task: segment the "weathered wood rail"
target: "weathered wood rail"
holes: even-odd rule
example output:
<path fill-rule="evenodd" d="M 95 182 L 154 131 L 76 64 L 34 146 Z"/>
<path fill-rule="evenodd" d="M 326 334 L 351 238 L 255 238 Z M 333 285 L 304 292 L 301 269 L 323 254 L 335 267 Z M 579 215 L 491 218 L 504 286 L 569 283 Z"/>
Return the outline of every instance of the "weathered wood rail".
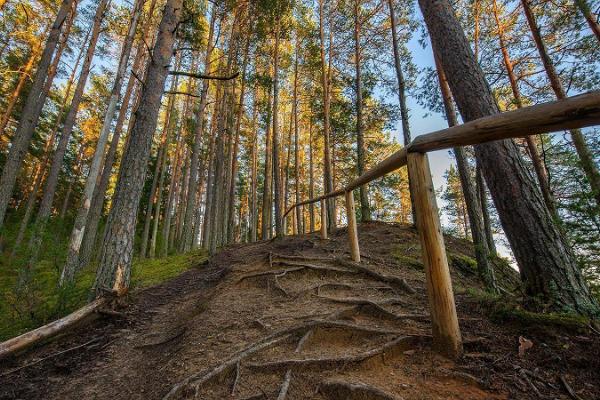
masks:
<path fill-rule="evenodd" d="M 537 134 L 600 125 L 600 91 L 594 91 L 561 100 L 532 106 L 490 116 L 417 137 L 408 145 L 388 157 L 344 187 L 321 196 L 294 204 L 281 216 L 284 218 L 297 207 L 317 202 L 321 202 L 321 234 L 323 239 L 327 239 L 325 200 L 345 195 L 345 201 L 352 260 L 360 263 L 360 254 L 354 207 L 353 190 L 404 166 L 408 166 L 409 185 L 414 201 L 416 224 L 420 237 L 433 329 L 434 346 L 441 352 L 451 357 L 458 357 L 462 352 L 462 343 L 456 310 L 445 248 L 428 160 L 426 153 L 431 151 L 447 149 L 458 146 L 475 145 L 498 140 L 524 137 Z"/>

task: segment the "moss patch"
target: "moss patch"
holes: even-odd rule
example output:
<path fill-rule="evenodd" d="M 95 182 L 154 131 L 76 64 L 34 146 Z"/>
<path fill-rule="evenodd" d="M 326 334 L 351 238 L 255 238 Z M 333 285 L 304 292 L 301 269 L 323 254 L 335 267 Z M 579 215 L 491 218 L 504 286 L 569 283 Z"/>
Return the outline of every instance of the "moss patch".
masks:
<path fill-rule="evenodd" d="M 57 284 L 60 271 L 59 263 L 44 259 L 38 263 L 30 274 L 31 278 L 26 287 L 20 290 L 16 290 L 16 284 L 23 269 L 22 265 L 6 266 L 0 270 L 0 341 L 10 338 L 59 318 L 86 304 L 95 276 L 95 267 L 86 268 L 77 275 L 75 285 L 66 289 L 58 289 Z M 189 269 L 199 265 L 208 258 L 204 251 L 196 251 L 184 254 L 180 254 L 158 259 L 135 260 L 133 265 L 131 286 L 133 290 L 155 285 L 170 279 Z"/>

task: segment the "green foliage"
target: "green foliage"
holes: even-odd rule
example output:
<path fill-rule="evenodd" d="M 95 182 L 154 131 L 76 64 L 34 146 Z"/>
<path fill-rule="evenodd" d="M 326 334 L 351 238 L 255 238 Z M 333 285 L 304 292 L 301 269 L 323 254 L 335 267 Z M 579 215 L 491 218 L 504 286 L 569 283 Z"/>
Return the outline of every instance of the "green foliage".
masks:
<path fill-rule="evenodd" d="M 33 269 L 25 274 L 24 266 L 27 259 L 26 252 L 18 253 L 12 260 L 8 260 L 7 253 L 0 261 L 0 341 L 10 338 L 68 314 L 86 303 L 95 277 L 95 265 L 85 269 L 78 274 L 74 285 L 61 289 L 56 286 L 65 255 L 65 235 L 56 235 L 56 231 L 51 234 L 47 233 L 44 239 L 41 259 Z M 134 260 L 132 271 L 132 290 L 155 285 L 170 279 L 191 268 L 199 266 L 206 259 L 206 255 L 202 250 L 183 254 L 179 254 L 160 259 Z M 6 238 L 10 242 L 14 236 L 15 224 L 10 224 L 6 230 Z M 54 224 L 59 228 L 72 225 L 58 222 Z M 18 286 L 18 281 L 25 282 Z"/>

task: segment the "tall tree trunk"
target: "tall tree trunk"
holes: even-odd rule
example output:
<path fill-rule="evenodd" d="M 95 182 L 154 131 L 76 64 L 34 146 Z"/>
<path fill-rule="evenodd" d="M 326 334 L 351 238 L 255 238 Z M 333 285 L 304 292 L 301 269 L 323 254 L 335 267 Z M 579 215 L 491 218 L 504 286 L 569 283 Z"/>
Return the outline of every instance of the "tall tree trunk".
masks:
<path fill-rule="evenodd" d="M 29 77 L 40 52 L 41 43 L 39 42 L 32 47 L 28 61 L 19 73 L 19 78 L 10 96 L 0 121 L 0 138 L 5 134 L 5 130 L 14 108 L 19 98 L 27 80 Z"/>
<path fill-rule="evenodd" d="M 102 22 L 110 0 L 101 0 L 97 6 L 90 37 L 89 42 L 81 69 L 78 80 L 68 112 L 65 118 L 59 141 L 54 153 L 51 165 L 36 218 L 34 230 L 29 246 L 30 251 L 29 266 L 32 267 L 37 261 L 37 257 L 42 241 L 42 232 L 45 230 L 47 221 L 50 216 L 60 173 L 69 141 L 75 124 L 79 107 L 90 71 L 93 58 L 97 43 L 101 30 Z"/>
<path fill-rule="evenodd" d="M 258 86 L 256 83 L 254 88 L 253 103 L 252 130 L 252 142 L 250 162 L 251 164 L 250 168 L 251 186 L 251 204 L 249 208 L 250 214 L 250 242 L 257 242 L 258 220 L 258 200 L 257 196 L 258 186 L 258 126 L 257 122 L 258 116 Z"/>
<path fill-rule="evenodd" d="M 482 212 L 477 196 L 475 185 L 472 178 L 468 162 L 467 157 L 462 147 L 455 147 L 453 150 L 456 160 L 462 189 L 466 205 L 472 236 L 478 269 L 479 275 L 482 280 L 488 289 L 497 291 L 497 287 L 493 269 L 489 261 L 489 249 L 487 244 Z M 446 76 L 437 56 L 434 55 L 436 67 L 446 115 L 450 127 L 454 126 L 458 124 L 458 119 L 455 111 L 451 93 Z M 468 230 L 467 225 L 465 222 L 465 234 Z"/>
<path fill-rule="evenodd" d="M 163 238 L 162 245 L 160 253 L 162 257 L 166 256 L 171 248 L 170 244 L 171 230 L 171 223 L 174 212 L 174 204 L 176 201 L 176 196 L 182 161 L 182 154 L 184 143 L 183 144 L 182 130 L 180 129 L 177 134 L 176 140 L 176 148 L 171 163 L 171 178 L 168 191 L 169 195 L 164 211 L 164 216 L 162 236 Z"/>
<path fill-rule="evenodd" d="M 273 145 L 272 142 L 271 128 L 272 100 L 272 91 L 269 85 L 268 90 L 269 92 L 267 98 L 267 114 L 265 138 L 266 138 L 265 149 L 264 176 L 262 204 L 261 239 L 263 240 L 270 239 L 272 232 L 271 218 L 272 214 L 272 179 L 273 175 L 272 152 Z"/>
<path fill-rule="evenodd" d="M 233 149 L 231 159 L 232 162 L 230 167 L 231 173 L 230 181 L 228 185 L 229 189 L 228 206 L 228 218 L 227 225 L 229 228 L 227 238 L 227 243 L 231 243 L 235 240 L 233 228 L 235 224 L 234 212 L 235 208 L 235 191 L 237 186 L 238 164 L 238 157 L 240 134 L 241 124 L 244 113 L 244 100 L 247 76 L 247 72 L 248 56 L 250 43 L 249 34 L 247 35 L 242 66 L 242 72 L 240 93 L 238 106 L 237 108 L 236 123 Z"/>
<path fill-rule="evenodd" d="M 220 105 L 220 85 L 217 85 L 216 99 L 214 105 L 211 117 L 211 122 L 209 138 L 208 151 L 209 160 L 208 161 L 206 195 L 202 232 L 202 247 L 207 250 L 210 248 L 210 236 L 212 232 L 211 227 L 213 223 L 211 216 L 214 198 L 214 165 L 216 157 L 215 156 L 214 151 L 216 143 L 216 132 L 217 116 Z"/>
<path fill-rule="evenodd" d="M 400 45 L 397 30 L 397 24 L 393 0 L 388 0 L 388 5 L 390 16 L 392 39 L 392 43 L 394 58 L 394 63 L 398 87 L 398 93 L 404 145 L 407 146 L 411 140 L 411 135 L 409 121 L 409 112 L 406 103 L 406 84 L 401 64 L 400 53 Z M 411 208 L 413 223 L 416 223 L 416 217 L 414 203 L 412 196 L 412 192 L 409 191 Z"/>
<path fill-rule="evenodd" d="M 193 242 L 193 229 L 192 225 L 196 208 L 196 199 L 198 183 L 198 166 L 200 157 L 202 137 L 204 132 L 204 125 L 205 111 L 207 104 L 209 85 L 209 81 L 204 79 L 201 90 L 199 105 L 195 116 L 196 124 L 194 132 L 194 139 L 190 164 L 190 170 L 188 186 L 189 188 L 187 199 L 188 207 L 187 207 L 184 221 L 183 246 L 183 251 L 188 251 L 192 248 Z M 212 51 L 214 47 L 213 40 L 217 10 L 215 5 L 212 12 L 203 69 L 205 71 L 210 72 Z"/>
<path fill-rule="evenodd" d="M 137 46 L 136 53 L 129 78 L 121 104 L 110 146 L 105 158 L 102 169 L 102 175 L 95 191 L 89 213 L 86 229 L 80 251 L 79 262 L 79 269 L 89 264 L 96 241 L 98 226 L 102 214 L 106 192 L 112 172 L 128 110 L 132 95 L 137 82 L 136 76 L 143 76 L 141 71 L 146 55 L 146 49 L 145 44 L 155 32 L 152 22 L 152 18 L 156 4 L 156 0 L 152 0 L 148 9 L 148 12 L 142 30 L 145 34 L 144 40 L 139 40 Z M 129 122 L 128 131 L 132 127 L 135 116 L 133 112 Z M 134 98 L 138 97 L 136 92 Z"/>
<path fill-rule="evenodd" d="M 586 0 L 575 0 L 576 5 L 582 13 L 586 20 L 590 28 L 600 43 L 600 26 L 598 21 L 598 17 L 593 14 L 589 5 Z"/>
<path fill-rule="evenodd" d="M 163 168 L 164 154 L 167 150 L 167 137 L 171 127 L 172 115 L 175 105 L 175 94 L 170 94 L 166 108 L 161 137 L 158 146 L 156 161 L 150 189 L 149 199 L 146 209 L 142 234 L 140 242 L 140 257 L 145 258 L 148 254 L 148 245 L 150 241 L 150 230 L 152 223 L 153 211 L 154 207 L 157 202 L 157 192 L 159 177 Z M 178 83 L 178 76 L 174 76 L 171 82 L 170 92 L 176 90 Z M 176 63 L 176 67 L 180 65 L 179 58 Z"/>
<path fill-rule="evenodd" d="M 499 214 L 505 232 L 514 252 L 528 296 L 537 297 L 555 309 L 570 309 L 582 313 L 597 313 L 599 307 L 589 290 L 578 267 L 571 249 L 545 205 L 540 191 L 513 141 L 503 140 L 475 146 L 476 156 L 480 162 Z M 499 112 L 494 97 L 481 69 L 475 60 L 469 44 L 449 2 L 445 0 L 418 0 L 432 40 L 434 51 L 438 54 L 456 102 L 465 121 L 470 121 Z"/>
<path fill-rule="evenodd" d="M 509 55 L 505 40 L 504 29 L 500 18 L 497 4 L 497 0 L 492 0 L 493 12 L 497 28 L 499 44 L 502 54 L 504 64 L 511 88 L 516 107 L 521 109 L 523 104 L 516 76 L 514 72 L 513 65 Z M 558 215 L 556 211 L 554 197 L 551 192 L 549 187 L 547 171 L 540 156 L 536 145 L 532 136 L 527 136 L 526 141 L 528 148 L 543 196 L 545 203 L 553 217 L 558 219 Z"/>
<path fill-rule="evenodd" d="M 309 197 L 310 199 L 314 198 L 314 173 L 313 150 L 313 132 L 312 115 L 310 115 L 309 120 Z M 309 222 L 310 232 L 315 232 L 315 210 L 314 203 L 309 203 Z"/>
<path fill-rule="evenodd" d="M 354 48 L 355 68 L 355 81 L 356 103 L 356 125 L 357 147 L 357 166 L 358 176 L 362 175 L 365 169 L 365 145 L 363 129 L 363 118 L 362 113 L 363 109 L 362 90 L 361 61 L 361 46 L 360 42 L 361 30 L 360 13 L 362 8 L 359 0 L 354 0 L 354 38 L 355 44 Z M 368 185 L 364 185 L 359 188 L 360 197 L 359 195 L 361 215 L 361 222 L 371 221 L 371 214 L 368 196 Z"/>
<path fill-rule="evenodd" d="M 120 94 L 123 80 L 127 67 L 135 34 L 137 29 L 137 24 L 144 4 L 144 0 L 136 0 L 132 11 L 132 15 L 127 35 L 124 40 L 112 90 L 107 109 L 100 132 L 93 159 L 89 171 L 84 190 L 80 208 L 76 216 L 69 243 L 67 259 L 62 271 L 59 283 L 61 286 L 66 282 L 72 282 L 76 270 L 79 265 L 79 255 L 84 233 L 87 227 L 87 223 L 89 212 L 98 180 L 107 142 Z"/>
<path fill-rule="evenodd" d="M 162 96 L 175 41 L 176 33 L 183 7 L 183 0 L 167 0 L 164 10 L 157 38 L 148 67 L 144 86 L 142 91 L 135 121 L 123 159 L 111 210 L 108 217 L 106 232 L 102 248 L 101 259 L 96 276 L 94 288 L 98 297 L 108 290 L 123 294 L 129 287 L 137 215 L 152 142 L 152 134 L 155 130 Z"/>
<path fill-rule="evenodd" d="M 38 166 L 38 170 L 32 188 L 30 196 L 27 201 L 26 209 L 25 213 L 20 222 L 20 227 L 15 241 L 13 245 L 12 255 L 14 255 L 20 246 L 33 213 L 39 190 L 47 173 L 47 166 L 63 117 L 64 110 L 71 94 L 71 89 L 74 82 L 76 71 L 83 54 L 83 47 L 77 57 L 65 89 L 65 94 L 58 110 L 55 123 L 45 146 L 43 157 Z"/>
<path fill-rule="evenodd" d="M 301 200 L 300 189 L 300 169 L 299 136 L 298 116 L 299 112 L 298 108 L 298 79 L 299 49 L 301 42 L 297 36 L 296 38 L 296 47 L 294 63 L 294 73 L 293 96 L 293 108 L 292 110 L 294 122 L 294 166 L 295 178 L 294 176 L 295 184 L 295 201 L 297 205 Z M 304 234 L 303 213 L 303 207 L 296 207 L 296 229 L 299 234 Z"/>
<path fill-rule="evenodd" d="M 276 236 L 280 237 L 284 235 L 281 207 L 281 203 L 283 194 L 282 187 L 280 159 L 279 111 L 279 57 L 280 35 L 280 27 L 278 21 L 275 30 L 275 43 L 273 61 L 274 65 L 273 78 L 273 109 L 272 113 L 273 127 L 273 170 L 274 192 L 275 226 Z"/>
<path fill-rule="evenodd" d="M 319 0 L 319 23 L 320 45 L 321 71 L 321 75 L 323 98 L 324 126 L 323 132 L 324 140 L 324 192 L 328 193 L 333 191 L 333 172 L 331 155 L 330 132 L 330 100 L 331 96 L 330 89 L 330 69 L 326 61 L 325 54 L 325 32 L 324 23 L 325 13 L 324 6 L 325 0 Z M 328 220 L 330 230 L 335 230 L 336 224 L 335 199 L 332 198 L 327 200 Z"/>
<path fill-rule="evenodd" d="M 549 56 L 538 26 L 528 0 L 521 0 L 522 5 L 533 37 L 545 70 L 553 90 L 557 99 L 562 99 L 566 98 L 566 94 L 553 62 Z M 582 169 L 583 169 L 589 182 L 598 208 L 600 208 L 600 173 L 590 150 L 580 129 L 574 129 L 570 131 L 572 140 L 580 160 Z M 578 2 L 585 0 L 576 0 Z"/>
<path fill-rule="evenodd" d="M 491 220 L 489 213 L 489 207 L 486 186 L 480 164 L 476 159 L 476 170 L 475 174 L 476 178 L 476 183 L 478 198 L 482 212 L 485 234 L 489 251 L 491 257 L 497 256 L 497 252 L 493 235 L 493 232 Z"/>
<path fill-rule="evenodd" d="M 47 94 L 43 89 L 49 75 L 49 70 L 63 27 L 71 9 L 74 0 L 63 0 L 49 34 L 30 89 L 21 114 L 22 115 L 13 138 L 9 152 L 0 177 L 0 230 L 2 229 L 8 205 L 10 201 L 20 167 L 26 154 L 35 128 L 38 122 Z M 70 22 L 65 25 L 71 26 Z"/>

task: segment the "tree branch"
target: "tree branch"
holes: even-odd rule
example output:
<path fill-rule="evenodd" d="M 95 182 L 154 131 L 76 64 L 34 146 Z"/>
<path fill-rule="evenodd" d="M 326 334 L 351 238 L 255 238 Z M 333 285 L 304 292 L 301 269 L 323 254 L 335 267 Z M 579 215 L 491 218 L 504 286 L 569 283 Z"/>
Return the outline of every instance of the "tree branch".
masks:
<path fill-rule="evenodd" d="M 207 75 L 199 73 L 194 73 L 182 71 L 170 71 L 169 74 L 172 75 L 185 76 L 198 79 L 223 80 L 221 81 L 232 80 L 239 76 L 239 72 L 234 73 L 230 76 L 219 76 Z"/>

